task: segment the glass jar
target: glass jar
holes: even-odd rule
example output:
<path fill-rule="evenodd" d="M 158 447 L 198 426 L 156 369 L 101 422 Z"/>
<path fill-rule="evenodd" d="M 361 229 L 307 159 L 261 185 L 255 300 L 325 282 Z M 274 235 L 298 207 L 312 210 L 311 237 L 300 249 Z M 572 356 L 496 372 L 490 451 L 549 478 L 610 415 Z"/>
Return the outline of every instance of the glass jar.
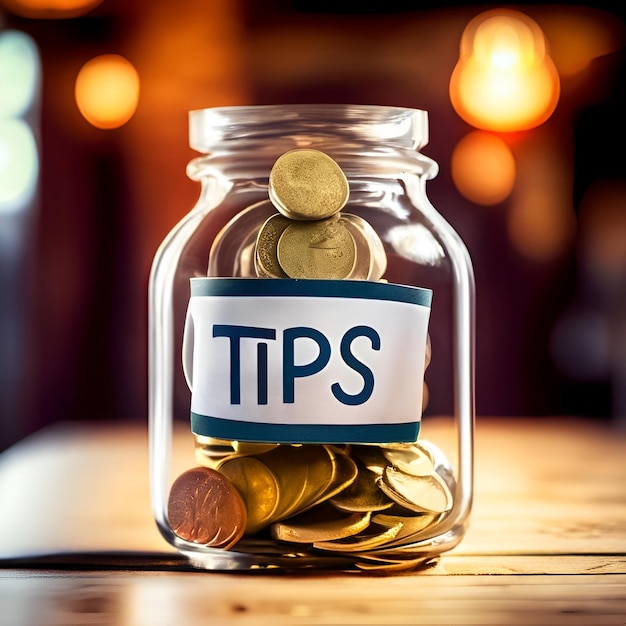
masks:
<path fill-rule="evenodd" d="M 415 569 L 457 545 L 467 530 L 473 490 L 474 371 L 474 277 L 469 255 L 461 239 L 426 197 L 425 182 L 437 175 L 438 165 L 420 152 L 429 139 L 426 111 L 386 106 L 316 105 L 217 107 L 190 112 L 190 146 L 201 154 L 188 164 L 188 175 L 202 184 L 198 203 L 167 236 L 154 257 L 149 286 L 149 408 L 151 496 L 155 520 L 164 538 L 195 566 L 211 570 L 282 569 Z M 299 217 L 286 212 L 271 176 L 280 159 L 294 151 L 328 161 L 334 175 L 345 176 L 349 191 L 334 215 Z M 313 233 L 325 219 L 341 232 L 341 244 L 315 244 Z M 319 197 L 332 184 L 325 171 L 313 186 L 307 210 L 317 210 Z M 283 269 L 309 255 L 303 273 Z M 181 424 L 188 444 L 180 454 Z M 312 257 L 326 259 L 321 270 Z M 268 225 L 282 219 L 278 232 Z"/>

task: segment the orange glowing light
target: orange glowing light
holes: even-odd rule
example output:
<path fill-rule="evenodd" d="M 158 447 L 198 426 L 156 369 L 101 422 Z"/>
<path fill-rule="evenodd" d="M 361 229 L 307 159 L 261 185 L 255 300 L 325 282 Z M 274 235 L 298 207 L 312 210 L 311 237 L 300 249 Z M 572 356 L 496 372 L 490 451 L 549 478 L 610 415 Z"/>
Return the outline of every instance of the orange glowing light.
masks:
<path fill-rule="evenodd" d="M 581 206 L 581 249 L 585 264 L 592 270 L 595 276 L 601 276 L 604 281 L 614 281 L 617 286 L 626 267 L 626 210 L 626 182 L 618 179 L 607 179 L 594 182 L 584 195 Z"/>
<path fill-rule="evenodd" d="M 490 133 L 476 130 L 470 133 L 460 140 L 453 152 L 451 160 L 451 173 L 454 184 L 460 193 L 469 200 L 477 204 L 486 205 L 493 205 L 504 201 L 510 194 L 514 186 L 516 175 L 516 166 L 515 159 L 508 145 L 500 138 Z"/>
<path fill-rule="evenodd" d="M 551 56 L 562 78 L 576 75 L 586 69 L 594 59 L 614 52 L 622 48 L 626 31 L 626 26 L 617 16 L 597 8 L 571 5 L 564 11 L 551 11 L 542 15 L 541 22 L 542 28 L 550 42 Z"/>
<path fill-rule="evenodd" d="M 519 253 L 528 258 L 540 262 L 544 262 L 555 258 L 562 253 L 571 242 L 574 226 L 574 212 L 562 204 L 556 204 L 553 198 L 548 195 L 541 193 L 541 189 L 529 189 L 525 195 L 524 201 L 515 201 L 511 203 L 510 211 L 507 215 L 507 230 L 512 245 Z"/>
<path fill-rule="evenodd" d="M 101 3 L 103 0 L 4 0 L 3 5 L 12 12 L 23 17 L 34 18 L 67 18 L 76 17 L 84 14 L 91 10 Z"/>
<path fill-rule="evenodd" d="M 75 85 L 75 97 L 78 108 L 87 121 L 98 128 L 105 129 L 116 128 L 126 123 L 133 115 L 137 107 L 139 96 L 139 77 L 133 65 L 122 56 L 113 54 L 109 54 L 96 57 L 87 62 L 79 71 Z"/>
<path fill-rule="evenodd" d="M 512 247 L 523 256 L 537 262 L 546 262 L 557 258 L 568 250 L 574 241 L 577 225 L 576 215 L 571 200 L 571 173 L 568 159 L 564 155 L 556 139 L 556 131 L 544 128 L 538 130 L 525 140 L 516 144 L 517 184 L 508 203 L 506 218 L 506 228 Z"/>
<path fill-rule="evenodd" d="M 560 90 L 559 78 L 554 64 L 547 53 L 544 35 L 537 23 L 521 12 L 509 10 L 492 10 L 480 14 L 468 23 L 462 36 L 459 60 L 454 69 L 450 80 L 449 91 L 452 104 L 460 117 L 477 128 L 505 132 L 526 130 L 539 125 L 547 120 L 557 106 Z"/>

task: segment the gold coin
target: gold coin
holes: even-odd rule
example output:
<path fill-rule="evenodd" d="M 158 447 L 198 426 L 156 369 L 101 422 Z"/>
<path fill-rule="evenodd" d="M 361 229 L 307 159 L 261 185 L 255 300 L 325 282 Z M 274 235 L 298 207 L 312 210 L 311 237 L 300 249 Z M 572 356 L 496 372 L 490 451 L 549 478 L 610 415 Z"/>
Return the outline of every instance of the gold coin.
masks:
<path fill-rule="evenodd" d="M 440 513 L 451 510 L 453 502 L 452 494 L 446 482 L 436 473 L 426 476 L 411 476 L 389 465 L 379 479 L 379 486 L 388 497 L 409 510 L 417 512 Z"/>
<path fill-rule="evenodd" d="M 194 438 L 195 442 L 200 445 L 219 446 L 229 447 L 232 448 L 233 442 L 230 440 L 202 435 L 196 435 L 195 433 Z"/>
<path fill-rule="evenodd" d="M 456 492 L 456 480 L 452 466 L 443 451 L 437 446 L 429 440 L 421 439 L 416 444 L 432 455 L 434 464 L 434 470 L 445 482 L 452 494 Z"/>
<path fill-rule="evenodd" d="M 372 517 L 372 522 L 383 525 L 394 526 L 401 523 L 401 528 L 396 534 L 393 541 L 388 543 L 388 547 L 391 547 L 418 540 L 426 535 L 425 531 L 432 528 L 436 522 L 440 519 L 440 516 L 435 514 L 421 514 L 410 516 L 393 515 L 385 513 L 377 513 Z M 428 534 L 432 534 L 431 530 Z"/>
<path fill-rule="evenodd" d="M 275 214 L 264 222 L 259 231 L 256 241 L 255 266 L 257 274 L 262 277 L 283 278 L 287 276 L 280 265 L 277 256 L 277 246 L 280 237 L 292 222 L 280 214 Z"/>
<path fill-rule="evenodd" d="M 366 550 L 370 550 L 384 545 L 393 540 L 402 527 L 402 523 L 398 523 L 393 526 L 388 526 L 380 524 L 370 523 L 368 527 L 364 530 L 355 535 L 336 540 L 330 540 L 318 541 L 313 543 L 314 548 L 339 552 L 352 552 Z"/>
<path fill-rule="evenodd" d="M 291 446 L 283 445 L 259 457 L 276 477 L 279 488 L 279 501 L 273 519 L 282 519 L 296 514 L 316 504 L 332 483 L 336 470 L 336 466 L 325 447 L 320 445 Z"/>
<path fill-rule="evenodd" d="M 271 528 L 272 537 L 279 540 L 298 543 L 311 543 L 341 539 L 359 533 L 369 525 L 371 513 L 344 513 L 326 503 L 293 517 L 286 521 L 274 523 Z"/>
<path fill-rule="evenodd" d="M 245 505 L 238 491 L 225 476 L 214 470 L 204 467 L 198 467 L 186 471 L 175 480 L 171 488 L 168 501 L 168 521 L 174 533 L 182 539 L 215 548 L 228 549 L 237 543 L 244 533 L 246 525 L 247 513 Z"/>
<path fill-rule="evenodd" d="M 232 444 L 233 449 L 239 454 L 244 455 L 251 455 L 260 454 L 275 449 L 280 444 L 272 443 L 264 443 L 233 441 Z"/>
<path fill-rule="evenodd" d="M 372 263 L 372 255 L 369 243 L 362 231 L 350 220 L 344 218 L 343 212 L 339 219 L 341 225 L 345 227 L 352 236 L 355 242 L 355 262 L 351 272 L 348 278 L 356 280 L 367 280 L 369 276 Z"/>
<path fill-rule="evenodd" d="M 345 488 L 336 495 L 330 499 L 331 504 L 343 511 L 350 511 L 354 512 L 365 511 L 378 511 L 388 509 L 393 505 L 393 501 L 388 498 L 379 488 L 376 482 L 377 475 L 367 469 L 360 463 L 355 465 L 358 472 L 356 478 Z"/>
<path fill-rule="evenodd" d="M 361 445 L 355 445 L 352 449 L 353 455 L 370 471 L 379 476 L 383 473 L 384 469 L 390 464 L 384 456 L 380 447 L 379 446 Z"/>
<path fill-rule="evenodd" d="M 224 462 L 233 458 L 263 453 L 276 448 L 278 444 L 255 443 L 226 440 L 196 435 L 195 440 L 196 445 L 195 450 L 195 455 L 197 462 L 201 465 L 215 469 L 219 469 Z"/>
<path fill-rule="evenodd" d="M 356 246 L 353 238 L 349 231 L 339 222 L 334 218 L 313 222 L 293 222 L 284 231 L 278 240 L 277 256 L 281 268 L 290 278 L 337 279 L 347 278 L 351 273 L 355 263 L 356 255 Z"/>
<path fill-rule="evenodd" d="M 278 484 L 272 472 L 259 459 L 249 456 L 241 456 L 227 461 L 220 466 L 219 471 L 226 476 L 239 492 L 246 506 L 247 514 L 246 534 L 254 534 L 270 523 L 278 502 Z"/>
<path fill-rule="evenodd" d="M 358 471 L 353 461 L 345 454 L 330 446 L 314 445 L 304 445 L 300 446 L 281 446 L 259 457 L 275 476 L 279 486 L 279 501 L 273 516 L 273 520 L 280 520 L 303 512 L 331 498 L 345 488 L 356 478 Z"/>
<path fill-rule="evenodd" d="M 387 256 L 382 241 L 374 229 L 368 221 L 356 215 L 345 212 L 341 214 L 341 221 L 353 236 L 357 244 L 357 258 L 364 247 L 369 251 L 368 255 L 363 254 L 364 259 L 367 258 L 368 262 L 366 279 L 376 281 L 380 280 L 384 274 L 387 268 Z M 362 264 L 364 269 L 365 264 L 364 260 Z"/>
<path fill-rule="evenodd" d="M 283 517 L 287 517 L 307 510 L 330 498 L 343 489 L 356 477 L 357 471 L 353 461 L 343 454 L 337 453 L 329 446 L 315 445 L 306 445 L 292 448 L 290 462 L 279 469 L 276 465 L 272 466 L 284 487 L 281 491 L 281 504 L 284 503 Z M 293 494 L 298 485 L 300 481 L 301 488 L 295 498 Z M 287 460 L 284 456 L 281 461 Z"/>
<path fill-rule="evenodd" d="M 198 464 L 207 467 L 218 469 L 218 465 L 235 454 L 235 450 L 232 441 L 206 436 L 194 435 L 195 445 L 195 457 Z"/>
<path fill-rule="evenodd" d="M 383 454 L 390 464 L 405 473 L 415 476 L 427 476 L 433 473 L 434 469 L 434 460 L 430 451 L 417 445 L 407 445 L 407 446 L 388 448 L 383 448 Z"/>
<path fill-rule="evenodd" d="M 312 505 L 318 504 L 333 497 L 351 485 L 358 475 L 358 469 L 355 463 L 350 457 L 333 446 L 324 446 L 329 455 L 331 464 L 333 468 L 330 482 L 326 487 L 320 486 L 319 495 L 313 500 Z"/>
<path fill-rule="evenodd" d="M 214 469 L 218 469 L 221 464 L 235 455 L 232 446 L 207 445 L 195 447 L 195 456 L 196 462 L 200 465 Z"/>
<path fill-rule="evenodd" d="M 347 487 L 356 478 L 358 471 L 353 461 L 345 454 L 334 447 L 325 446 L 303 446 L 303 448 L 321 448 L 328 455 L 323 459 L 319 458 L 316 464 L 310 464 L 310 472 L 306 487 L 298 504 L 297 511 L 301 513 L 333 497 Z"/>
<path fill-rule="evenodd" d="M 335 214 L 346 204 L 349 196 L 349 184 L 341 168 L 331 157 L 320 151 L 312 149 L 297 149 L 288 152 L 279 157 L 272 168 L 269 178 L 269 196 L 271 201 L 282 214 L 289 218 L 299 220 L 320 220 Z"/>

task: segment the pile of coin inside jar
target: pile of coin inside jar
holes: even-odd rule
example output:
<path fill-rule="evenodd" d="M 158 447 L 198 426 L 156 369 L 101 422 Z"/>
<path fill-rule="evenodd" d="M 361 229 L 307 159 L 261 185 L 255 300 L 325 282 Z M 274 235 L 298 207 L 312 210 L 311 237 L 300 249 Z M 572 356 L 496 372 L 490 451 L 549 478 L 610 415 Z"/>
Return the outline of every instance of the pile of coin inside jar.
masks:
<path fill-rule="evenodd" d="M 213 548 L 305 558 L 332 553 L 361 569 L 401 569 L 415 566 L 426 559 L 410 546 L 433 535 L 435 529 L 452 509 L 455 480 L 453 471 L 443 452 L 431 442 L 421 439 L 411 444 L 284 444 L 231 441 L 195 435 L 195 456 L 198 466 L 183 473 L 172 485 L 168 503 L 168 522 L 177 537 Z M 326 154 L 312 149 L 297 149 L 283 154 L 275 163 L 269 177 L 269 200 L 276 211 L 259 226 L 248 263 L 258 278 L 295 278 L 381 280 L 388 264 L 382 241 L 366 219 L 342 211 L 349 198 L 349 184 L 338 164 Z M 429 337 L 426 348 L 425 369 L 430 363 L 431 350 Z"/>

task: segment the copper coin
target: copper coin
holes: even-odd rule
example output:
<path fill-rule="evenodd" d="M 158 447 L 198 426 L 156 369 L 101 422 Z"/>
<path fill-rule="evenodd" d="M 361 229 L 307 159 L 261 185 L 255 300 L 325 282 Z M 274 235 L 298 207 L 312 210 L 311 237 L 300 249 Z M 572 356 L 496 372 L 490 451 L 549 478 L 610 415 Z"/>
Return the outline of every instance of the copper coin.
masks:
<path fill-rule="evenodd" d="M 247 521 L 247 512 L 242 497 L 228 479 L 217 471 L 206 467 L 198 467 L 186 471 L 175 480 L 170 491 L 168 505 L 168 516 L 170 526 L 176 535 L 185 540 L 217 548 L 228 549 L 237 543 L 244 533 Z"/>

